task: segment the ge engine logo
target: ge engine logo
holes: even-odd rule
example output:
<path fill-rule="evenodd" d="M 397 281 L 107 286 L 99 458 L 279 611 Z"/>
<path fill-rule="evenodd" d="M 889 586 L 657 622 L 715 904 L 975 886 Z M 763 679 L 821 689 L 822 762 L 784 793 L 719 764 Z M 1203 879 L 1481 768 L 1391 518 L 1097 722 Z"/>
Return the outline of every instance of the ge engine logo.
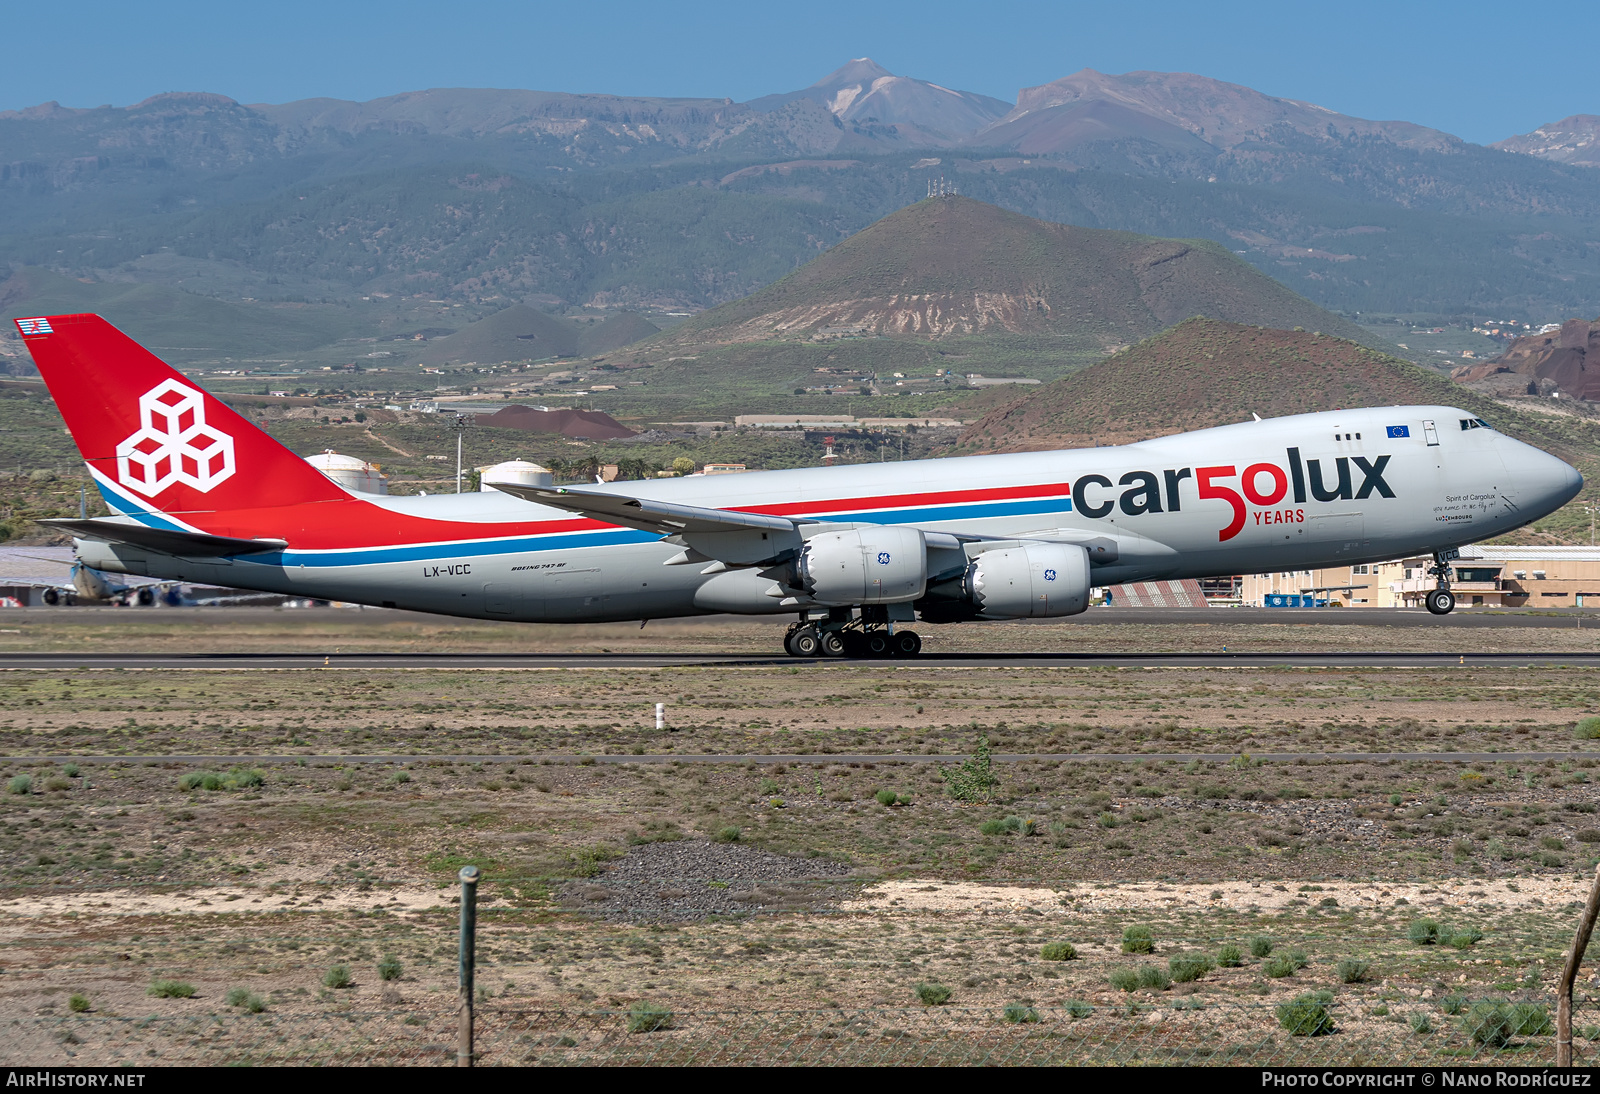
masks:
<path fill-rule="evenodd" d="M 881 565 L 889 565 L 891 560 L 891 556 L 889 552 L 879 552 L 877 555 L 877 562 Z"/>
<path fill-rule="evenodd" d="M 234 438 L 205 423 L 203 393 L 173 380 L 167 380 L 139 398 L 141 428 L 117 446 L 118 481 L 142 494 L 153 497 L 177 482 L 206 493 L 235 473 Z"/>
<path fill-rule="evenodd" d="M 1057 578 L 1057 573 L 1055 569 L 1044 569 L 1043 574 L 1044 580 L 1054 582 Z"/>

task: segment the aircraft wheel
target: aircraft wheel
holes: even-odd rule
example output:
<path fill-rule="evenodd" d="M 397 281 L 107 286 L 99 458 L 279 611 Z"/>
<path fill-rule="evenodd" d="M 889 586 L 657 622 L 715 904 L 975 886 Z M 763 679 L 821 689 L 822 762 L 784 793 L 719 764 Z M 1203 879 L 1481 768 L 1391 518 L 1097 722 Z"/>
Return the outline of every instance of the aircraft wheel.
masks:
<path fill-rule="evenodd" d="M 866 636 L 864 645 L 866 656 L 878 658 L 889 656 L 891 652 L 891 637 L 883 631 L 874 631 Z"/>
<path fill-rule="evenodd" d="M 826 631 L 819 634 L 819 643 L 820 651 L 824 656 L 833 657 L 840 657 L 846 654 L 846 645 L 842 636 L 836 631 Z"/>
<path fill-rule="evenodd" d="M 61 599 L 59 592 L 55 589 L 45 589 L 42 594 L 42 599 L 45 604 L 49 606 L 56 606 L 60 603 Z"/>
<path fill-rule="evenodd" d="M 859 632 L 850 631 L 841 633 L 844 655 L 851 658 L 860 658 L 867 655 L 865 636 Z"/>
<path fill-rule="evenodd" d="M 913 631 L 906 630 L 897 632 L 893 637 L 893 653 L 898 657 L 912 658 L 919 655 L 922 644 L 920 636 Z"/>
<path fill-rule="evenodd" d="M 1433 614 L 1441 616 L 1449 614 L 1455 606 L 1456 601 L 1453 593 L 1446 589 L 1436 589 L 1428 594 L 1425 601 L 1428 611 Z"/>
<path fill-rule="evenodd" d="M 818 656 L 822 649 L 822 638 L 814 628 L 806 627 L 797 630 L 788 637 L 786 644 L 789 652 L 792 656 L 803 657 L 813 657 Z"/>

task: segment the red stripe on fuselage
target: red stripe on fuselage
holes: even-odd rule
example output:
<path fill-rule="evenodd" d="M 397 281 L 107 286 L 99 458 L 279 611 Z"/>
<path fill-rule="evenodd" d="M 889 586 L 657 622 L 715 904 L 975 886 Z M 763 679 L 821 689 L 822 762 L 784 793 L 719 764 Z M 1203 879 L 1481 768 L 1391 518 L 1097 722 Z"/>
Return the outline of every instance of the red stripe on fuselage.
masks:
<path fill-rule="evenodd" d="M 479 522 L 431 519 L 397 511 L 353 497 L 338 500 L 269 508 L 168 514 L 178 520 L 212 534 L 242 538 L 270 537 L 287 540 L 294 550 L 331 550 L 518 537 L 592 531 L 618 527 L 602 521 L 579 516 L 526 522 Z M 733 511 L 789 516 L 821 515 L 1069 495 L 1068 484 L 1036 485 L 808 501 L 733 507 Z"/>

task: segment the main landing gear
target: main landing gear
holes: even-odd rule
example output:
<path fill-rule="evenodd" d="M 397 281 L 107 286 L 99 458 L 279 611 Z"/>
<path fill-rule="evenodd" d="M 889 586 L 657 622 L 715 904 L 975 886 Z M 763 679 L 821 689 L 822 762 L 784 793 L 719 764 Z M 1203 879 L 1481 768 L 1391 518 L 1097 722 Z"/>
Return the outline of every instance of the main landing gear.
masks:
<path fill-rule="evenodd" d="M 920 636 L 912 630 L 896 630 L 887 618 L 887 610 L 882 606 L 867 606 L 858 619 L 850 609 L 830 609 L 827 619 L 817 620 L 805 618 L 791 625 L 785 636 L 784 647 L 787 653 L 795 657 L 913 658 L 919 655 L 923 644 Z"/>
<path fill-rule="evenodd" d="M 1430 613 L 1440 616 L 1449 614 L 1456 606 L 1456 597 L 1450 589 L 1450 570 L 1449 561 L 1460 554 L 1456 551 L 1434 553 L 1434 565 L 1428 568 L 1427 572 L 1437 578 L 1437 587 L 1426 595 L 1425 605 Z"/>

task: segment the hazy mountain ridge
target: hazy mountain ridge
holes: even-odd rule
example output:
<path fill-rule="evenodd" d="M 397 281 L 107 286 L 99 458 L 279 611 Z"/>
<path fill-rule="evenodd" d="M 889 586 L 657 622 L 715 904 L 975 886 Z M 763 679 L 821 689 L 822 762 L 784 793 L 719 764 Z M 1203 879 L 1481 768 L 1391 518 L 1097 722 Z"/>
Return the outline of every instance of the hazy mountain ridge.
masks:
<path fill-rule="evenodd" d="M 1083 72 L 1022 92 L 1017 106 L 893 74 L 863 57 L 805 89 L 746 102 L 438 88 L 358 103 L 324 99 L 248 107 L 212 94 L 168 94 L 125 108 L 70 109 L 53 104 L 0 114 L 0 245 L 0 263 L 40 263 L 81 278 L 160 277 L 143 258 L 164 250 L 248 269 L 251 291 L 318 298 L 333 292 L 424 292 L 472 300 L 507 294 L 512 300 L 697 308 L 728 301 L 770 282 L 872 221 L 924 195 L 930 178 L 944 176 L 978 198 L 1048 220 L 1219 242 L 1323 305 L 1351 311 L 1500 312 L 1552 319 L 1600 311 L 1600 277 L 1588 248 L 1600 222 L 1600 172 L 1536 155 L 1485 148 L 1406 122 L 1372 122 L 1190 74 Z M 488 197 L 450 181 L 471 176 L 508 180 Z"/>
<path fill-rule="evenodd" d="M 1516 136 L 1491 144 L 1492 148 L 1529 155 L 1548 160 L 1584 167 L 1600 167 L 1600 114 L 1578 114 L 1540 127 L 1530 133 Z"/>

